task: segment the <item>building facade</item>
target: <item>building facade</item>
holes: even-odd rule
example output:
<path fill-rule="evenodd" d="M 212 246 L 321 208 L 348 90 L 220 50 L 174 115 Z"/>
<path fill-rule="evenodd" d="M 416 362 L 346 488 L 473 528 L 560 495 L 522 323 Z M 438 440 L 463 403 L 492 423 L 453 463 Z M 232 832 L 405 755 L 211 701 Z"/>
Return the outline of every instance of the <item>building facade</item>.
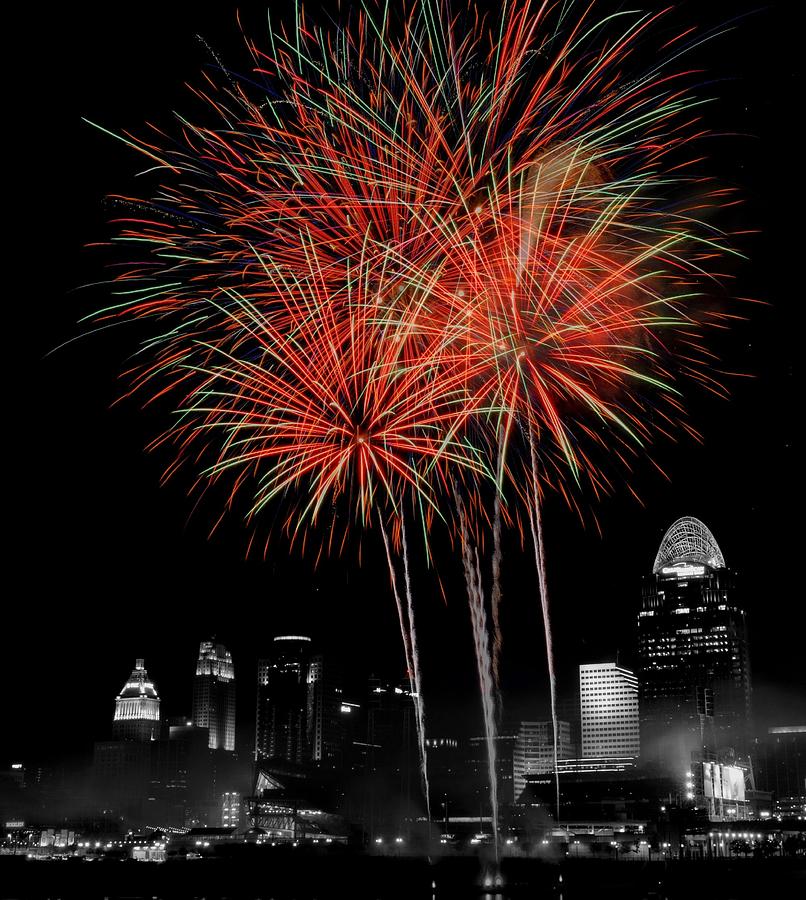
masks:
<path fill-rule="evenodd" d="M 579 686 L 581 721 L 581 758 L 638 758 L 640 745 L 639 725 L 638 679 L 633 672 L 614 663 L 579 665 Z"/>
<path fill-rule="evenodd" d="M 555 765 L 553 727 L 550 721 L 525 721 L 521 723 L 514 745 L 513 754 L 513 777 L 514 801 L 518 801 L 527 784 L 527 776 L 553 773 Z M 565 721 L 558 721 L 557 760 L 567 759 L 572 756 L 573 748 L 570 725 Z"/>
<path fill-rule="evenodd" d="M 241 796 L 236 792 L 227 791 L 221 794 L 221 827 L 226 828 L 236 828 L 241 826 Z"/>
<path fill-rule="evenodd" d="M 113 723 L 113 738 L 118 741 L 132 741 L 145 742 L 157 739 L 159 735 L 160 715 L 160 701 L 155 684 L 150 680 L 142 658 L 138 658 L 131 674 L 116 699 Z"/>
<path fill-rule="evenodd" d="M 806 725 L 781 725 L 768 728 L 766 738 L 757 742 L 754 755 L 758 783 L 761 789 L 773 795 L 775 814 L 785 817 L 806 817 Z"/>
<path fill-rule="evenodd" d="M 138 823 L 145 820 L 153 798 L 152 759 L 154 747 L 158 744 L 160 736 L 160 701 L 155 684 L 150 680 L 142 658 L 137 658 L 134 668 L 116 699 L 112 728 L 113 740 L 94 742 L 92 777 L 94 791 L 99 801 L 99 813 L 119 817 L 128 822 Z"/>
<path fill-rule="evenodd" d="M 343 693 L 343 680 L 341 668 L 331 659 L 322 654 L 314 654 L 310 660 L 307 677 L 307 734 L 310 757 L 313 762 L 330 768 L 340 769 L 344 765 L 348 719 L 357 715 L 358 704 L 346 702 Z"/>
<path fill-rule="evenodd" d="M 467 782 L 469 776 L 470 781 L 464 792 L 468 812 L 478 808 L 480 803 L 485 807 L 489 802 L 489 768 L 486 736 L 471 736 L 466 744 L 462 769 L 463 781 Z M 495 769 L 497 778 L 498 800 L 502 806 L 511 805 L 516 799 L 514 783 L 514 756 L 519 733 L 503 733 L 495 735 L 494 741 L 495 753 Z M 472 795 L 468 789 L 472 789 Z"/>
<path fill-rule="evenodd" d="M 311 756 L 308 735 L 308 687 L 311 659 L 311 638 L 303 635 L 282 635 L 274 638 L 271 656 L 258 660 L 255 760 L 279 759 L 300 764 L 310 761 Z"/>
<path fill-rule="evenodd" d="M 664 536 L 655 560 L 652 575 L 645 579 L 638 621 L 638 668 L 642 763 L 665 774 L 680 778 L 681 784 L 692 770 L 692 762 L 727 758 L 746 752 L 751 689 L 746 618 L 736 594 L 735 580 L 709 528 L 693 517 L 677 519 Z"/>
<path fill-rule="evenodd" d="M 192 722 L 195 727 L 208 729 L 209 749 L 235 751 L 236 691 L 234 668 L 231 653 L 225 646 L 209 641 L 201 641 L 193 685 Z"/>

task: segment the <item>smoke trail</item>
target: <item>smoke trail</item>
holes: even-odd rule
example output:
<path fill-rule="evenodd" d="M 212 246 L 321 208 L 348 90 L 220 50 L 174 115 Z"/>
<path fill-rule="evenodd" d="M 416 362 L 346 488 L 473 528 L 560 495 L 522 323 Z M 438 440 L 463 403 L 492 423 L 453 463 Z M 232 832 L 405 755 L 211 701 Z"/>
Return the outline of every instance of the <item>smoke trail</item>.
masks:
<path fill-rule="evenodd" d="M 549 609 L 540 499 L 538 482 L 537 459 L 532 431 L 530 427 L 529 432 L 533 501 L 530 507 L 530 523 L 534 544 L 544 628 L 550 689 L 550 698 L 553 733 L 554 764 L 556 791 L 556 817 L 558 824 L 560 819 L 560 797 L 558 751 L 558 727 L 556 703 L 556 679 L 554 666 L 553 645 L 549 613 Z"/>
<path fill-rule="evenodd" d="M 403 606 L 397 586 L 397 580 L 388 536 L 382 522 L 380 528 L 385 547 L 391 584 L 397 608 L 404 650 L 406 666 L 411 692 L 415 692 L 409 635 Z"/>
<path fill-rule="evenodd" d="M 491 814 L 496 865 L 499 861 L 498 814 L 498 796 L 496 766 L 496 735 L 495 708 L 493 700 L 493 684 L 484 597 L 477 549 L 471 548 L 471 537 L 464 507 L 458 488 L 454 484 L 454 492 L 460 524 L 462 544 L 462 558 L 467 589 L 474 639 L 474 645 L 482 704 L 488 760 L 488 773 L 490 789 Z"/>
<path fill-rule="evenodd" d="M 429 823 L 430 819 L 430 792 L 428 779 L 424 727 L 424 707 L 419 686 L 419 658 L 415 664 L 414 658 L 416 653 L 416 638 L 413 627 L 413 607 L 408 570 L 407 548 L 403 537 L 404 561 L 408 602 L 408 609 L 405 611 L 397 584 L 397 578 L 389 540 L 386 530 L 381 521 L 380 529 L 384 542 L 391 584 L 397 608 L 410 690 L 414 701 L 420 763 L 421 779 L 425 796 Z"/>
<path fill-rule="evenodd" d="M 502 710 L 500 675 L 500 664 L 503 641 L 500 618 L 500 610 L 502 595 L 500 580 L 502 552 L 501 543 L 501 500 L 500 491 L 496 488 L 494 507 L 493 532 L 493 550 L 491 563 L 492 575 L 491 598 L 491 609 L 493 633 L 492 671 L 494 680 L 496 696 L 496 706 L 499 718 Z M 499 457 L 501 452 L 499 448 Z"/>
<path fill-rule="evenodd" d="M 401 535 L 407 603 L 411 659 L 415 692 L 415 708 L 421 768 L 421 775 L 426 804 L 428 822 L 431 823 L 430 790 L 427 763 L 427 750 L 425 736 L 425 712 L 421 681 L 421 674 L 414 617 L 413 598 L 411 587 L 407 541 L 404 515 L 401 510 Z"/>

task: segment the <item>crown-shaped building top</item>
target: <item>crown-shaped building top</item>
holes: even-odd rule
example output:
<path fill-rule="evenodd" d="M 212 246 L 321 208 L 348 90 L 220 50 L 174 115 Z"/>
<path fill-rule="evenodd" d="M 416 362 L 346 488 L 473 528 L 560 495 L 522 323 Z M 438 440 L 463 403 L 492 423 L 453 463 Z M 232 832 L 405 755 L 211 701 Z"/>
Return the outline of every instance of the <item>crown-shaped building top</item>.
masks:
<path fill-rule="evenodd" d="M 150 680 L 142 658 L 138 658 L 133 670 L 116 699 L 113 727 L 113 735 L 120 740 L 146 741 L 155 739 L 158 735 L 160 700 L 154 683 Z"/>
<path fill-rule="evenodd" d="M 197 659 L 196 675 L 212 675 L 224 681 L 230 681 L 234 679 L 234 668 L 231 653 L 225 646 L 211 641 L 201 641 L 198 661 Z"/>
<path fill-rule="evenodd" d="M 155 684 L 150 680 L 147 671 L 144 666 L 144 659 L 138 657 L 134 668 L 117 699 L 144 697 L 159 700 Z"/>
<path fill-rule="evenodd" d="M 707 566 L 713 569 L 725 568 L 725 559 L 711 531 L 699 519 L 687 516 L 680 518 L 673 523 L 664 536 L 654 562 L 653 574 L 657 574 L 665 568 L 677 565 L 693 565 Z"/>

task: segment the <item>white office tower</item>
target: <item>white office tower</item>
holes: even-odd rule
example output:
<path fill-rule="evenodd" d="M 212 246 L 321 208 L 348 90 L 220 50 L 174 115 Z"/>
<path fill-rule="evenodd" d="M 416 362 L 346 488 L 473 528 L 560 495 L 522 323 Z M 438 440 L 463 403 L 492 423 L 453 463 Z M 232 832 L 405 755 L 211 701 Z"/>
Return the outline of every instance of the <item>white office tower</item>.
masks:
<path fill-rule="evenodd" d="M 579 670 L 581 724 L 581 749 L 583 759 L 628 758 L 637 758 L 639 754 L 639 723 L 638 680 L 633 672 L 614 663 L 580 665 Z"/>

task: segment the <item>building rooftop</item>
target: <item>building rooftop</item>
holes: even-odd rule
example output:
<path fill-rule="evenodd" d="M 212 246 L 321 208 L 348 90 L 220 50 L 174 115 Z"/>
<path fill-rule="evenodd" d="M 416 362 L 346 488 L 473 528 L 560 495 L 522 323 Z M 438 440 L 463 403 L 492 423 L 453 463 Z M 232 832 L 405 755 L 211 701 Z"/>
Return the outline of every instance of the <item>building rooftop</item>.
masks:
<path fill-rule="evenodd" d="M 159 699 L 155 684 L 149 680 L 148 673 L 144 666 L 144 659 L 138 658 L 135 666 L 126 683 L 118 696 L 118 699 L 138 698 L 143 697 L 154 699 Z"/>
<path fill-rule="evenodd" d="M 725 559 L 711 531 L 699 520 L 693 517 L 687 516 L 675 521 L 665 534 L 658 550 L 653 567 L 653 574 L 657 574 L 665 568 L 680 564 L 706 565 L 712 568 L 725 568 Z"/>

